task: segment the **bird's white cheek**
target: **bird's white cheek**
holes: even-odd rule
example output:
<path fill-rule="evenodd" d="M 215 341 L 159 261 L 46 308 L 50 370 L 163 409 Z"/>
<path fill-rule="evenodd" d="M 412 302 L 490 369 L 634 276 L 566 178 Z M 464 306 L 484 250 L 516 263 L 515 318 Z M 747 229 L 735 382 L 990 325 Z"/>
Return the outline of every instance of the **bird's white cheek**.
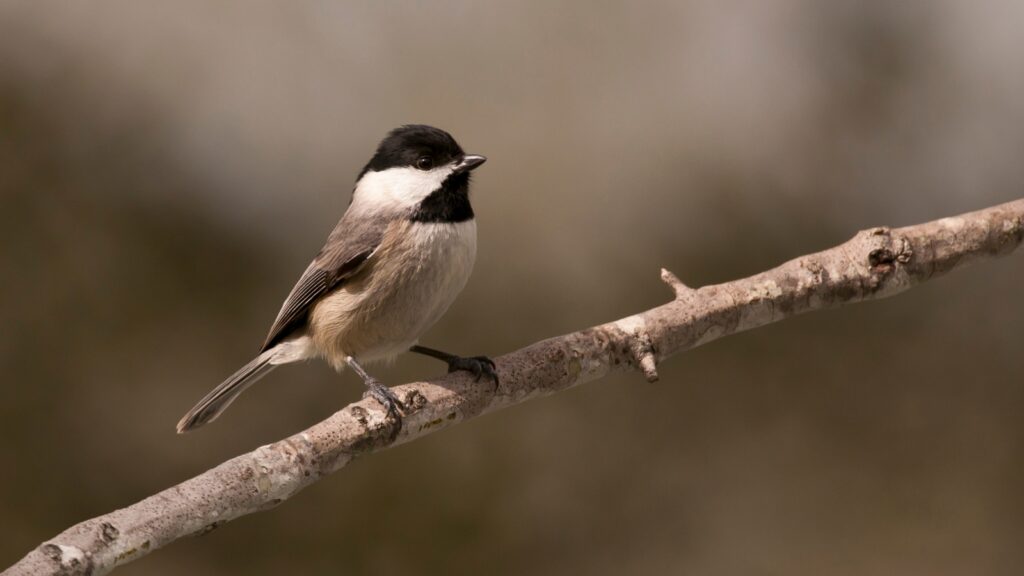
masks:
<path fill-rule="evenodd" d="M 353 204 L 362 208 L 381 209 L 405 209 L 415 207 L 430 194 L 439 189 L 451 172 L 451 166 L 444 166 L 427 171 L 418 170 L 410 167 L 392 168 L 378 172 L 368 172 L 359 180 L 354 193 Z"/>

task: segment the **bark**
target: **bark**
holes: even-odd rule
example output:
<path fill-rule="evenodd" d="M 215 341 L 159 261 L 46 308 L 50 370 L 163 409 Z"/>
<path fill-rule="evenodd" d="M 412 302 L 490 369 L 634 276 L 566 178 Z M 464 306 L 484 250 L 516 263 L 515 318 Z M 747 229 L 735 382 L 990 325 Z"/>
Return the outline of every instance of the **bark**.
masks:
<path fill-rule="evenodd" d="M 661 276 L 676 294 L 672 302 L 619 320 L 546 340 L 495 359 L 501 385 L 474 382 L 470 376 L 456 373 L 434 381 L 410 383 L 393 388 L 409 408 L 400 431 L 373 399 L 353 403 L 303 432 L 232 459 L 208 471 L 128 507 L 79 523 L 37 547 L 3 574 L 103 574 L 182 537 L 201 533 L 243 515 L 274 507 L 317 480 L 344 467 L 355 458 L 435 432 L 473 417 L 600 378 L 612 371 L 638 369 L 650 381 L 656 381 L 658 361 L 719 338 L 806 312 L 891 296 L 978 259 L 1006 255 L 1018 247 L 1024 238 L 1024 198 L 991 208 L 906 228 L 865 230 L 838 247 L 795 259 L 760 275 L 692 290 L 664 269 Z"/>

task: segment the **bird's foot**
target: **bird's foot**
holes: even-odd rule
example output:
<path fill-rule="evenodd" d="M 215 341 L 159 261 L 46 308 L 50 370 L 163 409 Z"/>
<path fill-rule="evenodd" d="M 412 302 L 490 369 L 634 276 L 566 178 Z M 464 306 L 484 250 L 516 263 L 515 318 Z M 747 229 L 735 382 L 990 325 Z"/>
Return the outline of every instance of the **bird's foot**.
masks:
<path fill-rule="evenodd" d="M 402 416 L 405 410 L 405 406 L 395 393 L 388 387 L 376 379 L 370 378 L 364 381 L 367 389 L 363 396 L 364 398 L 371 397 L 376 400 L 385 408 L 386 414 L 388 419 L 394 419 L 398 424 L 398 429 L 401 430 L 402 420 Z"/>
<path fill-rule="evenodd" d="M 496 370 L 496 366 L 493 360 L 486 356 L 462 357 L 454 356 L 447 360 L 449 373 L 457 371 L 466 371 L 472 373 L 477 383 L 484 376 L 493 381 L 496 386 L 500 383 L 498 377 Z"/>
<path fill-rule="evenodd" d="M 448 366 L 448 372 L 465 371 L 472 373 L 478 382 L 484 375 L 493 382 L 497 391 L 499 380 L 496 370 L 495 362 L 486 356 L 463 357 L 423 346 L 415 345 L 410 348 L 410 352 L 426 355 L 444 361 Z"/>

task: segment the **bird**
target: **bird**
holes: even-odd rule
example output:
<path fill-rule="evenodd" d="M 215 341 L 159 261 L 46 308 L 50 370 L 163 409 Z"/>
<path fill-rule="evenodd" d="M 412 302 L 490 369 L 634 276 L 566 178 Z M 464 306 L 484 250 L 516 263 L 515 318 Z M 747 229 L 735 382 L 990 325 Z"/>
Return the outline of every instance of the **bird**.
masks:
<path fill-rule="evenodd" d="M 499 384 L 495 362 L 486 356 L 464 357 L 418 345 L 419 338 L 443 315 L 467 283 L 476 257 L 476 224 L 469 196 L 470 174 L 487 160 L 483 155 L 467 154 L 448 132 L 428 125 L 410 124 L 389 131 L 357 178 L 349 205 L 325 243 L 287 296 L 257 356 L 208 393 L 176 424 L 179 435 L 214 421 L 248 387 L 280 365 L 321 357 L 338 372 L 350 367 L 365 383 L 364 397 L 374 397 L 400 428 L 404 405 L 391 389 L 365 371 L 364 364 L 392 359 L 408 350 L 447 362 L 449 372 L 466 371 Z"/>

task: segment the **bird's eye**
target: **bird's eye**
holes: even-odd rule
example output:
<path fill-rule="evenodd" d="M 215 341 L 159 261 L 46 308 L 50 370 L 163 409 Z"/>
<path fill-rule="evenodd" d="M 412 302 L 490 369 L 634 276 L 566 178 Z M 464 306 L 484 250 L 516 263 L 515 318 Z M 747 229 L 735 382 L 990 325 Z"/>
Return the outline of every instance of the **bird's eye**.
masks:
<path fill-rule="evenodd" d="M 423 156 L 418 158 L 415 164 L 416 168 L 420 170 L 430 170 L 433 166 L 433 159 L 429 156 Z"/>

